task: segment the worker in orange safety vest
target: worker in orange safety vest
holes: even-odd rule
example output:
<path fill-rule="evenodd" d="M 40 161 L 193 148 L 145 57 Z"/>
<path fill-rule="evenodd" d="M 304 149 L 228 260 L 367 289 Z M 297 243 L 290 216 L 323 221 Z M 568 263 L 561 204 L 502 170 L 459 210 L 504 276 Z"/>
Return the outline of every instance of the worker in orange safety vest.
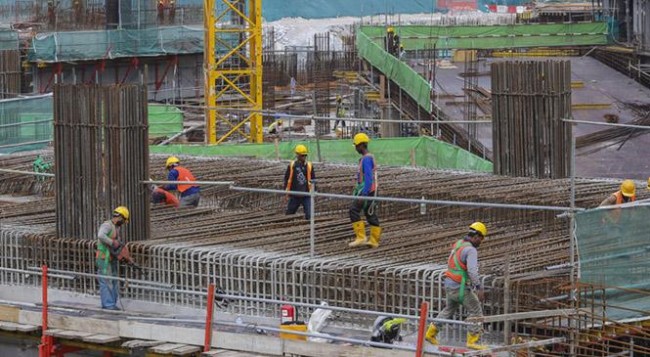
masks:
<path fill-rule="evenodd" d="M 481 303 L 484 299 L 484 292 L 479 275 L 478 264 L 478 254 L 477 249 L 487 234 L 487 227 L 481 222 L 475 222 L 470 225 L 467 235 L 455 243 L 448 259 L 448 268 L 445 274 L 446 307 L 438 314 L 437 319 L 451 319 L 458 309 L 462 305 L 471 319 L 483 316 Z M 466 346 L 471 349 L 480 350 L 488 348 L 478 344 L 482 330 L 481 325 L 471 325 L 467 334 Z M 426 340 L 434 345 L 438 345 L 437 336 L 440 326 L 436 324 L 430 324 L 425 336 Z"/>
<path fill-rule="evenodd" d="M 621 185 L 619 190 L 609 196 L 603 201 L 601 202 L 600 206 L 605 206 L 618 205 L 629 202 L 634 202 L 636 199 L 636 189 L 634 181 L 629 179 L 623 181 Z"/>
<path fill-rule="evenodd" d="M 180 160 L 174 156 L 170 156 L 166 162 L 166 167 L 168 171 L 168 181 L 187 181 L 187 184 L 173 184 L 167 185 L 163 188 L 168 191 L 172 191 L 176 190 L 180 192 L 180 207 L 197 207 L 200 199 L 200 189 L 198 185 L 191 185 L 192 182 L 197 181 L 189 169 L 180 166 Z"/>

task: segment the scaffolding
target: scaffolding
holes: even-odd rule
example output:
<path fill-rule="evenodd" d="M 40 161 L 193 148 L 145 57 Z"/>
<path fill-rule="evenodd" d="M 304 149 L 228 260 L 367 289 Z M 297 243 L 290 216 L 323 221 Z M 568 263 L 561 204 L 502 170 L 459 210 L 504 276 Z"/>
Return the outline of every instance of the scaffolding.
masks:
<path fill-rule="evenodd" d="M 263 108 L 262 87 L 262 31 L 261 0 L 205 0 L 205 45 L 204 58 L 205 84 L 205 103 L 208 108 L 220 107 L 252 110 L 248 115 L 241 117 L 206 109 L 206 143 L 211 144 L 218 144 L 232 136 L 239 135 L 250 142 L 259 143 L 263 140 L 262 116 L 257 112 Z"/>

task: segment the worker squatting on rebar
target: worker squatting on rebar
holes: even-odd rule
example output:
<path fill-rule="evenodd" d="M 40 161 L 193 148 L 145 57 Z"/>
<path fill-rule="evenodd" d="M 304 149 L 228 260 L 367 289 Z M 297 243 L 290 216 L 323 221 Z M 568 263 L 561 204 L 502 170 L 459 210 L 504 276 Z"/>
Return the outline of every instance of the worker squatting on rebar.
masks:
<path fill-rule="evenodd" d="M 180 193 L 180 207 L 197 207 L 200 199 L 200 190 L 199 186 L 193 185 L 190 183 L 196 180 L 189 169 L 180 166 L 180 160 L 174 156 L 170 156 L 166 162 L 166 167 L 168 171 L 168 181 L 187 181 L 189 184 L 171 184 L 164 187 L 165 190 L 170 191 L 178 190 Z"/>
<path fill-rule="evenodd" d="M 376 249 L 379 245 L 382 230 L 377 216 L 375 200 L 353 200 L 349 212 L 350 218 L 355 235 L 355 240 L 348 245 L 351 247 L 356 247 L 362 245 L 366 245 Z M 357 184 L 353 192 L 354 196 L 374 197 L 377 193 L 377 179 L 376 166 L 373 155 L 368 150 L 368 146 L 370 139 L 365 133 L 359 133 L 354 136 L 353 141 L 356 151 L 363 156 L 359 161 L 359 167 L 356 180 Z M 361 211 L 363 211 L 370 226 L 370 237 L 366 237 L 365 225 L 361 218 Z"/>
<path fill-rule="evenodd" d="M 305 145 L 299 144 L 295 148 L 296 159 L 290 162 L 286 170 L 284 177 L 284 186 L 287 192 L 291 191 L 308 192 L 311 190 L 312 181 L 315 177 L 312 163 L 306 160 L 309 151 Z M 288 200 L 286 211 L 287 215 L 295 214 L 302 204 L 306 220 L 310 219 L 311 202 L 309 196 L 299 196 L 287 194 Z"/>
<path fill-rule="evenodd" d="M 478 254 L 477 249 L 487 234 L 487 227 L 482 222 L 475 222 L 470 225 L 467 235 L 455 243 L 448 259 L 448 268 L 445 274 L 446 307 L 438 314 L 437 319 L 451 319 L 461 305 L 468 311 L 469 318 L 483 317 L 481 302 L 484 298 L 484 292 L 481 282 L 478 269 Z M 482 330 L 481 325 L 472 325 L 467 334 L 466 346 L 471 349 L 480 350 L 488 348 L 478 344 Z M 425 335 L 426 340 L 434 345 L 438 345 L 437 335 L 440 328 L 439 324 L 430 324 Z"/>
<path fill-rule="evenodd" d="M 161 187 L 156 185 L 152 185 L 151 188 L 152 193 L 151 194 L 151 202 L 154 204 L 163 204 L 177 208 L 179 207 L 180 203 L 177 197 L 173 194 L 167 191 Z"/>
<path fill-rule="evenodd" d="M 128 207 L 120 206 L 114 209 L 111 219 L 106 221 L 101 224 L 98 230 L 97 237 L 98 238 L 96 256 L 96 265 L 98 270 L 99 280 L 101 305 L 103 309 L 114 310 L 120 310 L 117 306 L 119 295 L 119 290 L 118 281 L 100 277 L 105 276 L 117 277 L 117 269 L 118 259 L 111 254 L 111 250 L 120 247 L 120 230 L 121 226 L 129 221 L 130 215 Z"/>

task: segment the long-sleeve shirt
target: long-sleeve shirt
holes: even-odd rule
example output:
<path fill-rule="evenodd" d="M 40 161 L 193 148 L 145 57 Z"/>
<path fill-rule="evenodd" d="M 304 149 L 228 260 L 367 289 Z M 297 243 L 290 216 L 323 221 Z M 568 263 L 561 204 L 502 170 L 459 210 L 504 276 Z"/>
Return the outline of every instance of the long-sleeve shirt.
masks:
<path fill-rule="evenodd" d="M 467 272 L 469 277 L 470 282 L 470 286 L 476 287 L 481 285 L 478 263 L 478 253 L 476 248 L 472 246 L 462 248 L 460 259 L 462 263 L 466 264 L 467 268 Z M 455 289 L 460 287 L 460 284 L 451 279 L 448 276 L 445 280 L 445 287 Z"/>
<path fill-rule="evenodd" d="M 360 160 L 360 164 L 363 175 L 363 187 L 361 191 L 361 196 L 366 196 L 373 191 L 374 181 L 375 179 L 374 174 L 375 164 L 373 156 L 369 154 L 365 154 Z M 360 171 L 357 175 L 361 175 Z"/>
<path fill-rule="evenodd" d="M 114 231 L 115 233 L 115 238 L 118 239 L 119 237 L 119 228 L 114 225 L 110 220 L 108 220 L 101 224 L 98 230 L 97 238 L 98 238 L 100 242 L 108 246 L 108 247 L 112 247 L 113 241 L 111 238 Z"/>

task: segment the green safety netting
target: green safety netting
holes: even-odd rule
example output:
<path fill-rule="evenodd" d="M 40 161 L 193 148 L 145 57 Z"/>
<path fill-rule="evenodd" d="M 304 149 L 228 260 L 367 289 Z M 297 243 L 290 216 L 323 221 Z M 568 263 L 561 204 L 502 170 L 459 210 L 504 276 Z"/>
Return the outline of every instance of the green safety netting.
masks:
<path fill-rule="evenodd" d="M 524 47 L 598 45 L 607 44 L 607 22 L 589 22 L 585 23 L 531 24 L 496 25 L 488 26 L 401 26 L 394 28 L 406 50 L 432 49 L 434 45 L 439 49 L 503 49 Z M 383 38 L 386 32 L 386 26 L 361 26 L 360 31 L 369 37 L 383 48 Z"/>
<path fill-rule="evenodd" d="M 608 307 L 605 312 L 608 318 L 616 320 L 645 317 L 650 317 L 650 224 L 650 206 L 644 205 L 632 207 L 590 210 L 576 214 L 576 231 L 580 268 L 580 281 L 605 288 L 604 293 L 598 292 L 592 297 L 597 301 Z"/>
<path fill-rule="evenodd" d="M 18 36 L 17 32 L 13 31 L 9 29 L 0 29 L 0 51 L 5 50 L 19 50 L 19 43 Z"/>
<path fill-rule="evenodd" d="M 52 106 L 52 95 L 46 95 L 32 98 L 28 98 L 0 100 L 0 153 L 5 154 L 19 151 L 40 149 L 47 146 L 52 136 L 52 119 L 53 115 Z"/>
<path fill-rule="evenodd" d="M 430 95 L 431 89 L 430 85 L 424 78 L 408 65 L 395 57 L 388 54 L 384 49 L 381 44 L 374 42 L 363 30 L 357 32 L 357 47 L 359 56 L 365 59 L 396 83 L 423 108 L 431 114 L 431 104 Z"/>
<path fill-rule="evenodd" d="M 201 53 L 203 49 L 203 29 L 182 26 L 174 27 L 161 27 L 137 30 L 126 29 L 118 30 L 92 31 L 79 31 L 44 33 L 38 34 L 34 39 L 29 54 L 30 61 L 58 62 L 66 61 L 100 59 L 104 58 L 108 59 L 124 57 L 143 56 L 157 56 L 169 54 L 178 54 Z"/>
<path fill-rule="evenodd" d="M 492 163 L 455 146 L 427 137 L 418 137 L 414 138 L 396 138 L 374 139 L 369 146 L 379 165 L 402 166 L 410 166 L 413 162 L 420 167 L 488 172 L 492 172 Z M 303 144 L 307 146 L 313 160 L 318 159 L 318 151 L 320 146 L 320 156 L 324 162 L 339 163 L 358 163 L 359 156 L 352 147 L 350 140 L 321 140 L 319 144 L 314 141 L 286 141 L 280 142 L 277 148 L 274 143 L 262 144 L 225 144 L 214 146 L 198 146 L 184 145 L 154 146 L 150 147 L 150 153 L 159 153 L 183 155 L 250 157 L 262 159 L 290 159 L 296 156 L 293 151 L 297 144 Z"/>
<path fill-rule="evenodd" d="M 178 108 L 170 105 L 154 104 L 149 104 L 148 109 L 148 120 L 149 126 L 148 137 L 154 137 L 171 136 L 182 131 L 183 129 L 183 112 Z"/>
<path fill-rule="evenodd" d="M 53 113 L 53 99 L 51 94 L 37 97 L 0 100 L 0 154 L 5 154 L 22 151 L 34 150 L 46 147 L 53 138 L 53 127 L 52 123 Z M 148 104 L 149 137 L 171 136 L 183 130 L 183 115 L 180 109 L 173 106 L 160 104 Z"/>

